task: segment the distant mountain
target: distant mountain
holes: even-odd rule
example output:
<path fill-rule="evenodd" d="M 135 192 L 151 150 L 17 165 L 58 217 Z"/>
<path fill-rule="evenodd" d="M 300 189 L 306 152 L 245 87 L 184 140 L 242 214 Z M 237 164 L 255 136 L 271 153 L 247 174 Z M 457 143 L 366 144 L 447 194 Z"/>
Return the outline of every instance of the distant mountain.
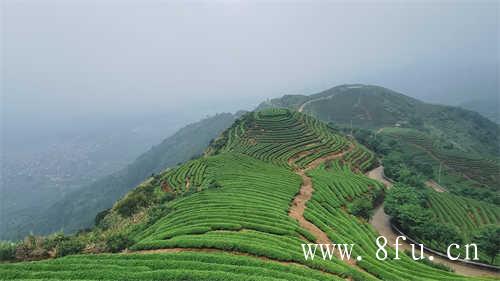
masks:
<path fill-rule="evenodd" d="M 459 106 L 465 109 L 475 111 L 479 113 L 485 117 L 498 124 L 500 124 L 500 102 L 497 98 L 497 100 L 471 100 L 460 104 Z"/>
<path fill-rule="evenodd" d="M 269 107 L 283 107 L 295 109 L 312 115 L 325 122 L 332 122 L 337 125 L 373 129 L 377 129 L 385 127 L 405 127 L 414 128 L 430 133 L 435 136 L 444 138 L 450 142 L 457 148 L 465 152 L 496 156 L 500 155 L 500 129 L 499 125 L 475 112 L 457 107 L 431 104 L 420 101 L 383 87 L 358 84 L 352 85 L 341 85 L 319 93 L 308 96 L 300 95 L 286 95 L 281 98 L 273 99 L 262 103 L 258 108 L 261 109 Z"/>
<path fill-rule="evenodd" d="M 97 213 L 112 206 L 115 201 L 150 175 L 183 162 L 194 156 L 201 154 L 210 141 L 231 125 L 237 116 L 229 113 L 223 113 L 205 119 L 182 128 L 176 133 L 140 156 L 128 166 L 111 175 L 98 179 L 94 182 L 69 193 L 60 200 L 45 209 L 40 209 L 36 216 L 29 212 L 25 212 L 3 218 L 0 236 L 3 239 L 18 239 L 31 232 L 39 234 L 47 234 L 61 229 L 68 233 L 76 231 L 82 228 L 91 226 Z"/>

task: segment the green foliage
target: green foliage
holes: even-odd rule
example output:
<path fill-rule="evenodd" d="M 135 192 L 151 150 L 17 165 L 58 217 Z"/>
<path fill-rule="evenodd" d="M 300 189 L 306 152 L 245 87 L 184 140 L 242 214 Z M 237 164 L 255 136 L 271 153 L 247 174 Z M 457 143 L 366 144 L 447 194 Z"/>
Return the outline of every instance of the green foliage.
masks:
<path fill-rule="evenodd" d="M 405 256 L 399 261 L 378 261 L 375 257 L 375 241 L 377 234 L 367 222 L 349 214 L 347 210 L 369 211 L 362 201 L 375 202 L 383 192 L 383 185 L 359 173 L 370 152 L 361 146 L 347 159 L 340 159 L 306 172 L 313 182 L 314 191 L 303 216 L 323 231 L 336 243 L 356 243 L 353 255 L 360 255 L 364 258 L 353 266 L 334 257 L 330 262 L 319 259 L 305 261 L 300 246 L 306 240 L 315 241 L 317 237 L 301 227 L 289 214 L 293 199 L 298 193 L 302 181 L 295 169 L 305 167 L 322 156 L 344 152 L 351 146 L 351 142 L 317 120 L 299 113 L 278 109 L 249 114 L 224 134 L 224 144 L 219 147 L 212 147 L 203 158 L 193 160 L 160 174 L 131 191 L 100 222 L 101 227 L 71 238 L 55 239 L 59 252 L 67 255 L 81 252 L 86 242 L 85 251 L 104 240 L 106 248 L 110 251 L 175 248 L 205 249 L 199 252 L 156 255 L 152 254 L 73 255 L 49 261 L 11 265 L 0 265 L 0 272 L 5 279 L 162 280 L 354 280 L 358 281 L 393 280 L 431 280 L 462 281 L 463 277 L 416 262 Z M 203 252 L 206 248 L 212 251 L 226 251 L 262 257 L 258 259 L 248 256 Z M 291 262 L 285 265 L 268 260 Z M 408 219 L 416 219 L 405 213 Z"/>
<path fill-rule="evenodd" d="M 363 145 L 357 144 L 356 145 L 355 149 L 354 149 L 348 153 L 344 159 L 349 162 L 354 166 L 359 168 L 360 170 L 364 172 L 368 170 L 374 166 L 376 164 L 375 157 L 374 153 L 370 151 L 365 147 Z"/>
<path fill-rule="evenodd" d="M 163 174 L 160 178 L 160 185 L 163 191 L 169 193 L 173 193 L 178 194 L 186 192 L 193 190 L 198 191 L 206 187 L 206 186 L 210 180 L 207 177 L 205 172 L 207 167 L 204 158 L 192 160 L 174 169 L 169 171 Z"/>
<path fill-rule="evenodd" d="M 46 250 L 49 251 L 55 249 L 59 243 L 60 243 L 63 241 L 68 239 L 64 234 L 63 232 L 57 232 L 45 237 L 45 239 L 43 245 Z"/>
<path fill-rule="evenodd" d="M 40 279 L 75 280 L 139 280 L 143 281 L 162 280 L 190 280 L 213 281 L 241 280 L 250 281 L 278 281 L 282 280 L 299 281 L 339 281 L 343 279 L 336 276 L 306 267 L 294 265 L 284 265 L 277 262 L 260 260 L 254 257 L 232 255 L 223 253 L 196 253 L 186 252 L 182 253 L 140 255 L 86 255 L 70 256 L 58 259 L 32 263 L 0 264 L 0 271 L 2 275 L 2 279 L 13 280 Z"/>
<path fill-rule="evenodd" d="M 236 152 L 245 154 L 267 162 L 271 162 L 284 167 L 290 167 L 289 159 L 298 167 L 304 167 L 313 161 L 325 155 L 340 152 L 346 149 L 348 145 L 348 140 L 338 134 L 333 134 L 330 128 L 325 124 L 315 119 L 303 114 L 283 109 L 268 109 L 263 111 L 249 113 L 245 115 L 220 137 L 224 139 L 224 145 L 219 145 L 213 146 L 208 149 L 208 155 L 225 152 Z"/>
<path fill-rule="evenodd" d="M 58 257 L 62 257 L 68 255 L 77 254 L 81 252 L 84 248 L 85 247 L 85 243 L 77 238 L 75 237 L 64 240 L 57 244 L 56 249 L 56 256 Z"/>
<path fill-rule="evenodd" d="M 368 220 L 372 217 L 373 213 L 373 205 L 371 201 L 366 199 L 369 199 L 367 198 L 356 198 L 352 203 L 348 204 L 348 209 L 351 214 L 361 217 L 367 220 Z"/>
<path fill-rule="evenodd" d="M 15 260 L 16 256 L 16 250 L 17 246 L 15 243 L 4 241 L 0 241 L 0 261 L 11 261 Z"/>
<path fill-rule="evenodd" d="M 425 197 L 422 192 L 417 192 L 412 188 L 406 185 L 402 184 L 395 184 L 386 194 L 384 205 L 384 209 L 387 214 L 391 216 L 396 217 L 400 207 L 404 205 L 413 205 L 417 207 L 421 207 L 425 206 Z"/>
<path fill-rule="evenodd" d="M 500 254 L 500 227 L 497 225 L 486 225 L 481 228 L 476 235 L 475 238 L 478 244 L 479 249 L 489 256 L 491 259 L 489 263 L 494 264 L 496 256 Z"/>
<path fill-rule="evenodd" d="M 162 203 L 152 207 L 153 208 L 148 209 L 147 216 L 148 214 L 148 218 L 147 222 L 149 226 L 150 225 L 155 222 L 159 219 L 167 215 L 171 210 L 171 208 L 167 206 L 168 205 Z"/>
<path fill-rule="evenodd" d="M 498 158 L 500 154 L 486 154 L 484 155 L 458 149 L 451 149 L 456 140 L 446 140 L 441 137 L 415 130 L 410 129 L 390 128 L 385 128 L 383 133 L 396 138 L 406 145 L 404 148 L 404 155 L 409 155 L 404 160 L 424 174 L 429 177 L 434 177 L 434 173 L 427 167 L 437 166 L 441 165 L 446 170 L 464 175 L 464 177 L 472 179 L 485 187 L 494 187 L 500 179 L 500 166 Z M 422 154 L 418 157 L 412 157 L 407 153 L 410 151 L 415 151 Z"/>
<path fill-rule="evenodd" d="M 448 223 L 438 221 L 430 209 L 426 207 L 428 197 L 425 193 L 417 191 L 409 186 L 397 184 L 386 195 L 384 210 L 391 216 L 391 220 L 408 235 L 423 242 L 428 241 L 431 243 L 434 241 L 440 245 L 448 245 L 452 243 L 459 243 L 463 241 L 463 237 L 459 232 L 458 228 Z"/>
<path fill-rule="evenodd" d="M 17 244 L 16 251 L 16 260 L 33 260 L 44 259 L 49 257 L 47 246 L 45 244 L 45 240 L 43 237 L 31 235 L 28 235 L 23 241 Z"/>
<path fill-rule="evenodd" d="M 387 193 L 385 201 L 385 212 L 391 216 L 393 222 L 407 234 L 418 241 L 425 243 L 429 247 L 444 252 L 451 243 L 473 243 L 478 236 L 474 236 L 478 228 L 492 224 L 498 225 L 500 218 L 500 212 L 497 206 L 491 205 L 471 199 L 466 198 L 446 193 L 440 193 L 432 191 L 420 191 L 405 185 L 397 184 Z M 486 254 L 480 252 L 479 257 L 482 262 L 489 262 Z"/>
<path fill-rule="evenodd" d="M 424 132 L 430 132 L 435 136 L 443 136 L 447 145 L 460 146 L 464 151 L 478 153 L 484 155 L 500 155 L 499 139 L 500 133 L 500 126 L 476 113 L 456 107 L 430 104 L 412 98 L 383 87 L 368 85 L 341 85 L 305 98 L 303 102 L 310 101 L 303 111 L 325 122 L 331 122 L 344 127 L 353 127 L 368 129 L 374 129 L 397 126 L 415 129 Z M 271 100 L 267 106 L 286 107 L 293 109 L 299 108 L 295 103 L 287 103 L 288 95 L 282 98 Z"/>
<path fill-rule="evenodd" d="M 353 256 L 359 255 L 363 257 L 362 261 L 356 264 L 377 278 L 384 280 L 469 280 L 469 277 L 460 277 L 435 266 L 430 266 L 424 263 L 415 261 L 410 256 L 399 254 L 401 260 L 393 260 L 395 253 L 392 248 L 388 248 L 389 260 L 381 261 L 375 258 L 377 247 L 374 242 L 379 235 L 371 227 L 368 223 L 361 222 L 345 210 L 344 206 L 356 201 L 361 198 L 366 198 L 368 193 L 370 198 L 376 198 L 378 193 L 373 191 L 381 188 L 378 184 L 360 174 L 356 174 L 334 162 L 331 168 L 326 170 L 321 166 L 309 172 L 313 182 L 314 188 L 313 197 L 309 202 L 304 215 L 306 219 L 314 224 L 327 234 L 331 241 L 339 243 L 352 243 L 356 245 L 353 249 Z M 390 198 L 395 205 L 399 202 L 412 201 L 417 208 L 421 208 L 420 203 L 424 197 L 414 193 L 408 186 L 399 185 L 395 187 L 400 190 Z M 411 208 L 406 208 L 404 214 L 407 220 L 422 221 L 421 217 L 410 212 Z"/>
<path fill-rule="evenodd" d="M 146 195 L 139 193 L 135 193 L 137 194 L 131 194 L 126 197 L 122 200 L 118 202 L 116 206 L 114 208 L 117 212 L 123 216 L 127 217 L 132 215 L 133 214 L 138 210 L 147 206 L 148 206 L 148 197 L 146 197 Z"/>
<path fill-rule="evenodd" d="M 125 249 L 133 244 L 133 242 L 128 236 L 128 234 L 118 233 L 120 234 L 116 234 L 109 236 L 106 242 L 106 247 L 108 251 L 114 253 L 119 252 Z"/>
<path fill-rule="evenodd" d="M 95 218 L 94 223 L 97 227 L 105 217 L 110 211 L 110 209 L 105 209 L 107 210 L 104 210 L 98 213 Z"/>
<path fill-rule="evenodd" d="M 296 235 L 297 224 L 290 220 L 286 213 L 290 200 L 300 187 L 300 182 L 297 176 L 285 169 L 274 166 L 241 154 L 225 153 L 207 158 L 207 173 L 214 178 L 209 188 L 197 193 L 169 202 L 166 206 L 170 211 L 162 214 L 157 221 L 142 233 L 138 235 L 138 240 L 144 239 L 149 240 L 164 239 L 191 233 L 202 233 L 215 230 L 223 230 L 256 229 L 271 233 Z"/>
<path fill-rule="evenodd" d="M 453 269 L 446 265 L 441 263 L 437 263 L 429 260 L 430 259 L 424 259 L 420 260 L 417 260 L 417 262 L 422 263 L 424 264 L 440 270 L 451 272 L 454 272 Z M 408 256 L 412 256 L 412 252 L 409 250 L 404 250 L 404 253 Z"/>

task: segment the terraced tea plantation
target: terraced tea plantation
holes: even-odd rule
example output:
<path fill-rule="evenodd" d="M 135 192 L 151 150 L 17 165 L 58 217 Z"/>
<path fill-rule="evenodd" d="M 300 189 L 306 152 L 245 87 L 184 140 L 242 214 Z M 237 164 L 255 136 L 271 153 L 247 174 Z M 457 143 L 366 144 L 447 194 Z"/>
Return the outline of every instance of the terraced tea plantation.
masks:
<path fill-rule="evenodd" d="M 431 191 L 427 193 L 428 203 L 430 209 L 434 215 L 440 222 L 453 225 L 459 229 L 466 243 L 478 243 L 473 238 L 474 234 L 483 226 L 490 225 L 496 225 L 500 224 L 500 209 L 498 206 L 475 200 L 447 193 L 440 193 Z M 432 242 L 430 246 L 445 253 L 447 245 L 433 244 Z M 479 251 L 479 257 L 483 262 L 488 263 L 491 259 Z M 500 260 L 496 259 L 496 265 L 500 265 Z"/>
<path fill-rule="evenodd" d="M 356 144 L 356 147 L 346 155 L 345 160 L 346 161 L 350 162 L 354 167 L 359 167 L 359 170 L 365 172 L 374 166 L 375 162 L 375 157 L 374 153 L 370 151 L 365 147 L 360 144 Z"/>
<path fill-rule="evenodd" d="M 182 193 L 187 191 L 191 188 L 198 190 L 205 188 L 209 183 L 205 174 L 206 167 L 205 159 L 198 159 L 196 160 L 192 160 L 177 168 L 164 174 L 161 178 L 161 183 L 162 189 L 166 192 Z"/>
<path fill-rule="evenodd" d="M 143 194 L 175 193 L 175 199 L 166 202 L 159 200 L 163 211 L 162 215 L 146 223 L 137 222 L 122 230 L 134 241 L 127 253 L 71 256 L 39 262 L 6 264 L 0 265 L 0 279 L 61 280 L 312 280 L 454 280 L 492 280 L 485 278 L 464 277 L 412 260 L 402 253 L 402 260 L 379 261 L 375 259 L 377 233 L 365 220 L 348 213 L 348 206 L 358 199 L 373 202 L 385 188 L 379 183 L 364 176 L 361 172 L 372 166 L 375 161 L 373 154 L 365 148 L 336 133 L 326 125 L 301 113 L 280 109 L 272 109 L 245 115 L 211 144 L 204 157 L 190 161 L 151 180 L 154 190 Z M 301 244 L 317 242 L 323 234 L 334 243 L 355 243 L 353 256 L 362 255 L 362 260 L 343 261 L 335 255 L 331 260 L 313 259 L 304 260 Z M 314 231 L 305 227 L 290 215 L 290 210 L 297 207 L 293 200 L 306 193 L 312 179 L 313 197 L 307 202 L 303 217 L 318 229 Z M 155 206 L 147 206 L 133 213 L 139 217 Z M 121 229 L 119 225 L 111 225 L 110 229 Z M 115 210 L 111 210 L 109 216 L 114 216 Z"/>
<path fill-rule="evenodd" d="M 490 224 L 500 224 L 500 208 L 494 205 L 463 197 L 447 193 L 429 192 L 428 195 L 430 208 L 439 220 L 444 223 L 452 223 L 461 229 L 466 236 L 466 238 L 471 238 L 471 234 L 479 227 Z"/>
<path fill-rule="evenodd" d="M 258 159 L 281 166 L 289 167 L 288 161 L 293 157 L 294 162 L 302 168 L 317 159 L 328 154 L 344 151 L 348 148 L 349 141 L 344 137 L 337 134 L 333 134 L 329 128 L 323 123 L 313 118 L 298 112 L 294 112 L 284 109 L 269 109 L 264 111 L 249 113 L 237 122 L 216 141 L 216 147 L 222 147 L 216 152 L 238 152 L 246 154 Z"/>
<path fill-rule="evenodd" d="M 306 210 L 305 217 L 323 230 L 332 241 L 342 241 L 342 243 L 352 243 L 357 245 L 353 252 L 355 256 L 363 256 L 362 261 L 358 262 L 358 266 L 373 275 L 384 280 L 472 280 L 469 278 L 462 278 L 451 273 L 436 269 L 415 261 L 402 253 L 398 254 L 402 260 L 392 260 L 396 253 L 389 247 L 389 259 L 384 261 L 376 260 L 376 254 L 377 248 L 374 242 L 378 235 L 369 223 L 348 213 L 345 207 L 348 203 L 358 197 L 362 197 L 369 200 L 371 194 L 382 188 L 381 184 L 362 175 L 353 173 L 345 166 L 335 163 L 331 168 L 327 168 L 323 165 L 308 173 L 314 182 L 315 192 Z"/>
<path fill-rule="evenodd" d="M 330 275 L 304 267 L 295 265 L 286 265 L 270 261 L 264 261 L 257 258 L 220 253 L 185 252 L 185 253 L 154 254 L 108 255 L 92 255 L 70 256 L 58 259 L 39 262 L 0 265 L 0 280 L 14 280 L 18 279 L 31 280 L 165 280 L 250 280 L 254 281 L 261 280 L 294 280 L 298 281 L 305 280 L 342 280 Z"/>
<path fill-rule="evenodd" d="M 428 153 L 431 157 L 444 164 L 446 169 L 450 169 L 462 175 L 467 179 L 476 181 L 481 184 L 491 187 L 497 188 L 500 181 L 500 165 L 497 158 L 485 159 L 475 155 L 467 155 L 466 153 L 452 149 L 445 149 L 436 146 L 436 143 L 427 135 L 421 132 L 412 129 L 394 128 L 384 128 L 384 134 L 388 134 L 395 137 L 403 140 L 408 143 L 412 144 L 418 148 L 423 150 Z"/>

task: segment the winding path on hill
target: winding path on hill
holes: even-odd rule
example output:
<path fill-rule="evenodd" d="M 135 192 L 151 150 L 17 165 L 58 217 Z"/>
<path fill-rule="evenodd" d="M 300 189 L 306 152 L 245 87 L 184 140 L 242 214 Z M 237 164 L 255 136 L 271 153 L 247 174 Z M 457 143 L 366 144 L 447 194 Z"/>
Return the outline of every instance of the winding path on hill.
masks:
<path fill-rule="evenodd" d="M 425 185 L 428 187 L 433 189 L 434 191 L 442 193 L 447 191 L 446 189 L 433 180 L 432 179 L 427 181 L 426 180 Z"/>
<path fill-rule="evenodd" d="M 294 198 L 291 206 L 289 210 L 289 216 L 293 218 L 299 222 L 299 225 L 307 230 L 317 238 L 316 243 L 327 244 L 333 244 L 325 232 L 324 232 L 315 225 L 305 219 L 303 215 L 306 207 L 306 203 L 312 198 L 312 194 L 314 190 L 311 178 L 305 174 L 306 172 L 315 168 L 326 161 L 342 158 L 347 153 L 354 149 L 355 145 L 351 144 L 347 150 L 326 155 L 315 160 L 308 164 L 305 168 L 300 169 L 293 163 L 299 157 L 293 157 L 288 160 L 288 163 L 295 168 L 294 172 L 302 178 L 302 183 L 299 192 Z M 294 262 L 288 262 L 276 260 L 263 256 L 259 256 L 237 251 L 227 251 L 211 248 L 165 248 L 163 249 L 158 249 L 131 251 L 124 250 L 123 254 L 144 254 L 167 253 L 190 252 L 223 252 L 237 255 L 254 257 L 262 260 L 274 262 L 287 265 L 293 265 L 307 267 L 306 265 Z M 357 269 L 366 272 L 365 270 L 357 266 L 354 259 L 343 260 Z M 340 256 L 337 257 L 342 260 Z M 302 153 L 300 156 L 304 156 Z"/>
<path fill-rule="evenodd" d="M 329 95 L 331 96 L 322 97 L 314 99 L 309 100 L 300 105 L 298 109 L 298 112 L 303 112 L 304 107 L 309 104 L 317 101 L 329 99 L 333 97 L 335 95 Z"/>
<path fill-rule="evenodd" d="M 291 206 L 289 210 L 289 216 L 293 218 L 299 222 L 299 225 L 307 230 L 317 238 L 316 243 L 325 244 L 332 244 L 326 233 L 324 232 L 315 225 L 305 219 L 303 215 L 306 207 L 306 203 L 312 198 L 313 188 L 312 181 L 310 177 L 306 175 L 306 172 L 315 168 L 326 161 L 342 158 L 346 154 L 354 149 L 356 146 L 351 143 L 348 149 L 341 152 L 336 152 L 316 159 L 310 163 L 304 168 L 301 169 L 296 166 L 294 162 L 300 157 L 311 152 L 312 151 L 307 151 L 289 159 L 288 162 L 294 168 L 294 172 L 302 178 L 302 183 L 299 192 L 294 198 Z M 259 256 L 237 251 L 228 251 L 211 248 L 166 248 L 162 249 L 157 249 L 130 251 L 125 250 L 122 254 L 148 254 L 167 253 L 190 252 L 222 252 L 236 255 L 252 257 L 267 261 L 275 262 L 286 265 L 292 265 L 304 267 L 308 267 L 306 265 L 294 262 L 288 262 L 271 259 L 265 256 Z M 365 270 L 357 266 L 355 260 L 351 259 L 349 260 L 343 260 L 357 269 L 366 272 Z M 342 260 L 340 256 L 336 256 L 341 260 Z M 349 278 L 345 280 L 351 280 Z M 332 273 L 324 272 L 330 274 Z"/>
<path fill-rule="evenodd" d="M 490 276 L 499 277 L 500 274 L 471 265 L 459 262 L 454 262 L 446 258 L 435 255 L 426 251 L 426 255 L 434 255 L 434 262 L 446 265 L 454 270 L 458 274 L 468 276 Z M 399 234 L 395 232 L 391 226 L 390 217 L 384 212 L 383 203 L 375 208 L 375 211 L 370 223 L 377 231 L 381 235 L 386 237 L 389 244 L 393 244 Z M 378 181 L 383 183 L 388 190 L 394 185 L 384 177 L 384 170 L 383 166 L 380 166 L 366 173 L 367 176 Z M 405 241 L 400 241 L 402 244 L 401 248 L 405 250 L 411 250 L 410 242 Z"/>
<path fill-rule="evenodd" d="M 315 168 L 326 161 L 342 158 L 345 154 L 355 148 L 352 144 L 349 148 L 342 152 L 333 153 L 317 159 L 312 162 L 304 168 L 300 169 L 294 163 L 295 157 L 290 158 L 288 163 L 295 168 L 294 172 L 302 178 L 302 182 L 299 193 L 294 197 L 288 215 L 298 221 L 300 226 L 307 230 L 317 238 L 316 243 L 327 244 L 333 244 L 326 233 L 304 218 L 304 213 L 307 203 L 312 197 L 314 191 L 311 178 L 307 176 L 306 172 Z M 236 255 L 255 257 L 267 261 L 276 262 L 281 264 L 305 267 L 305 265 L 294 262 L 288 262 L 271 259 L 267 257 L 254 255 L 242 252 L 231 251 L 209 248 L 168 248 L 166 249 L 158 249 L 134 251 L 125 251 L 124 254 L 131 253 L 145 254 L 164 253 L 191 252 L 224 252 Z M 383 204 L 380 204 L 375 210 L 374 216 L 370 221 L 371 225 L 382 235 L 386 237 L 389 241 L 394 241 L 398 235 L 392 228 L 390 223 L 389 216 L 384 213 Z M 491 276 L 498 277 L 498 274 L 490 271 L 461 263 L 453 262 L 447 259 L 434 255 L 434 262 L 441 263 L 451 268 L 458 274 L 469 276 Z M 388 188 L 392 187 L 392 183 L 385 178 L 383 172 L 383 166 L 380 166 L 368 172 L 367 176 L 381 182 Z M 357 266 L 355 259 L 345 260 L 344 261 L 359 270 L 366 272 L 365 270 Z M 411 250 L 410 244 L 402 240 L 402 244 L 401 248 Z"/>
<path fill-rule="evenodd" d="M 327 161 L 342 158 L 347 153 L 354 149 L 354 145 L 352 143 L 347 150 L 330 154 L 319 158 L 313 161 L 303 169 L 299 169 L 294 163 L 294 157 L 290 158 L 288 162 L 291 165 L 295 168 L 294 172 L 302 178 L 302 183 L 299 192 L 295 197 L 289 210 L 289 216 L 296 220 L 300 226 L 308 231 L 316 237 L 316 243 L 321 244 L 333 244 L 327 235 L 327 234 L 315 225 L 307 220 L 304 216 L 304 211 L 305 211 L 307 202 L 311 199 L 314 190 L 311 178 L 307 176 L 306 172 L 315 168 L 321 164 Z M 343 260 L 349 264 L 355 266 L 358 270 L 365 271 L 365 270 L 356 266 L 356 262 L 353 258 L 348 260 Z M 335 252 L 336 256 L 341 260 L 341 256 L 338 256 L 338 252 Z"/>

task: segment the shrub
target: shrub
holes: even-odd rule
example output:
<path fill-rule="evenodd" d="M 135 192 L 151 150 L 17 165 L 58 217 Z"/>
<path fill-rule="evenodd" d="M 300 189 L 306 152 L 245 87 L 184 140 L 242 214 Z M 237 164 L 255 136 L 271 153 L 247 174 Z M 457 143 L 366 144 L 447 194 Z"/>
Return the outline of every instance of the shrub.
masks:
<path fill-rule="evenodd" d="M 109 237 L 106 242 L 106 246 L 107 250 L 114 253 L 119 252 L 132 245 L 133 241 L 123 234 L 116 234 Z"/>
<path fill-rule="evenodd" d="M 94 220 L 96 226 L 99 226 L 101 222 L 110 211 L 110 209 L 107 209 L 102 211 L 97 214 Z"/>
<path fill-rule="evenodd" d="M 17 245 L 15 243 L 9 242 L 0 242 L 0 261 L 10 261 L 15 260 L 16 256 L 16 249 Z"/>
<path fill-rule="evenodd" d="M 20 243 L 16 245 L 15 258 L 18 260 L 37 260 L 46 258 L 50 257 L 48 251 L 45 247 L 45 241 L 43 237 L 38 237 L 33 235 L 29 235 Z"/>
<path fill-rule="evenodd" d="M 57 244 L 56 251 L 56 257 L 60 257 L 73 254 L 77 254 L 81 252 L 84 248 L 85 247 L 85 243 L 75 238 L 65 240 Z"/>
<path fill-rule="evenodd" d="M 122 200 L 117 203 L 116 207 L 116 211 L 121 215 L 125 217 L 129 217 L 135 213 L 139 209 L 148 205 L 148 201 L 146 196 L 144 194 L 140 193 L 134 193 L 130 194 Z"/>
<path fill-rule="evenodd" d="M 150 225 L 159 219 L 165 216 L 169 213 L 171 209 L 167 206 L 163 204 L 162 205 L 158 205 L 153 207 L 149 209 L 147 213 L 148 217 L 147 225 Z"/>
<path fill-rule="evenodd" d="M 48 251 L 55 249 L 59 243 L 60 243 L 63 241 L 68 239 L 64 234 L 63 232 L 57 232 L 45 238 L 43 245 L 44 249 L 45 249 Z"/>
<path fill-rule="evenodd" d="M 367 220 L 369 220 L 373 214 L 373 205 L 370 199 L 371 198 L 362 197 L 356 199 L 351 203 L 348 205 L 348 209 L 351 214 L 361 217 Z"/>
<path fill-rule="evenodd" d="M 488 225 L 481 228 L 475 236 L 475 239 L 478 240 L 478 247 L 491 258 L 490 264 L 493 264 L 497 255 L 500 253 L 500 227 L 495 225 Z"/>

